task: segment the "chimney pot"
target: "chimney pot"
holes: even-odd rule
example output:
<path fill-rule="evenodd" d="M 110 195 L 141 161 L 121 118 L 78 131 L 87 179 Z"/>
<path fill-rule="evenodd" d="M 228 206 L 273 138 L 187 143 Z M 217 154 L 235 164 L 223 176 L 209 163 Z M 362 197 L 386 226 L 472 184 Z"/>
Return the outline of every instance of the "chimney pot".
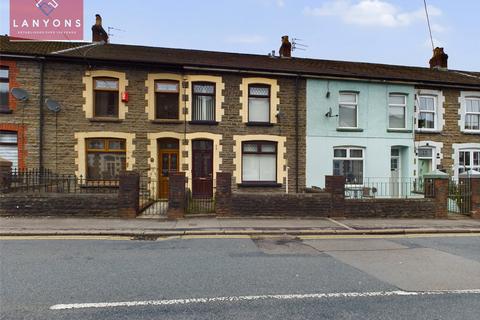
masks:
<path fill-rule="evenodd" d="M 436 47 L 433 52 L 433 57 L 431 58 L 429 62 L 430 66 L 431 69 L 446 70 L 447 70 L 448 66 L 448 55 L 444 52 L 444 48 L 438 47 Z"/>
<path fill-rule="evenodd" d="M 92 42 L 103 42 L 107 43 L 109 39 L 107 32 L 104 29 L 102 25 L 102 19 L 100 15 L 96 13 L 95 18 L 96 16 L 96 20 L 95 24 L 92 27 Z"/>
<path fill-rule="evenodd" d="M 291 58 L 292 44 L 290 43 L 289 38 L 286 34 L 285 36 L 282 36 L 282 42 L 281 46 L 279 50 L 279 54 L 281 58 Z"/>

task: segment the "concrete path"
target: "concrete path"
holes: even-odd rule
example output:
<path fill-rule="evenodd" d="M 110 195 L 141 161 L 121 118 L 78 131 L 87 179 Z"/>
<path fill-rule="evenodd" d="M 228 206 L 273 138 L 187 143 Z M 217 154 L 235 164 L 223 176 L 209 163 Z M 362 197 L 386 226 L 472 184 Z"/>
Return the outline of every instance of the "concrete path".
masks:
<path fill-rule="evenodd" d="M 123 219 L 67 218 L 11 218 L 1 217 L 0 222 L 0 236 L 19 235 L 123 235 L 128 236 L 143 235 L 162 236 L 185 235 L 208 235 L 231 234 L 245 235 L 268 234 L 314 235 L 321 234 L 398 234 L 421 233 L 480 233 L 480 220 L 464 219 L 429 220 L 425 219 L 371 219 L 337 220 L 328 218 L 308 219 L 298 219 L 208 218 L 192 218 L 174 221 L 146 219 L 139 219 L 127 220 Z"/>

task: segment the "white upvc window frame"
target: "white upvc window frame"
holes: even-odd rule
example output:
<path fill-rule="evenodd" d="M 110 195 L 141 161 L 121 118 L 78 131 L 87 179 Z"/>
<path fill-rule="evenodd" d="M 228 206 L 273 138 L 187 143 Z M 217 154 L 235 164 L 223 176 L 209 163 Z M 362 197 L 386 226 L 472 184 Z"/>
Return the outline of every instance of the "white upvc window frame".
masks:
<path fill-rule="evenodd" d="M 466 91 L 462 91 L 458 100 L 459 100 L 460 105 L 459 112 L 460 118 L 459 123 L 460 129 L 462 132 L 471 133 L 476 133 L 480 134 L 480 126 L 479 129 L 472 129 L 466 128 L 466 125 L 467 115 L 478 115 L 480 118 L 480 112 L 468 112 L 467 109 L 467 101 L 472 100 L 479 100 L 480 102 L 480 92 Z"/>
<path fill-rule="evenodd" d="M 349 91 L 341 91 L 339 92 L 338 101 L 338 106 L 339 110 L 338 115 L 339 113 L 338 120 L 338 128 L 341 129 L 355 129 L 359 128 L 358 106 L 359 94 L 359 92 Z M 341 126 L 340 123 L 341 118 L 340 115 L 340 110 L 342 106 L 354 106 L 355 108 L 355 120 L 356 126 Z M 342 102 L 341 98 L 342 96 L 343 95 L 352 95 L 356 98 L 354 103 L 350 102 Z"/>
<path fill-rule="evenodd" d="M 334 174 L 335 169 L 333 163 L 334 165 L 334 161 L 362 161 L 362 181 L 358 183 L 354 183 L 346 182 L 347 187 L 348 186 L 359 186 L 363 185 L 365 177 L 365 148 L 356 146 L 335 146 L 334 148 L 333 146 L 332 168 L 332 174 Z M 346 156 L 344 157 L 336 157 L 335 155 L 335 151 L 338 150 L 346 150 Z M 363 152 L 361 157 L 352 157 L 351 155 L 351 151 L 359 151 Z"/>
<path fill-rule="evenodd" d="M 464 143 L 462 144 L 452 144 L 454 164 L 453 167 L 454 179 L 458 179 L 460 168 L 465 168 L 464 172 L 471 169 L 477 170 L 475 171 L 480 171 L 480 162 L 479 162 L 477 166 L 473 164 L 474 157 L 473 153 L 480 153 L 480 148 L 480 143 Z M 460 161 L 460 152 L 469 152 L 470 162 L 469 166 L 461 166 Z M 479 160 L 480 161 L 480 154 L 479 155 Z"/>
<path fill-rule="evenodd" d="M 419 95 L 418 100 L 418 110 L 417 123 L 417 127 L 419 130 L 426 131 L 435 131 L 437 130 L 438 104 L 438 97 L 433 95 L 429 95 L 423 94 L 424 95 Z M 419 127 L 420 118 L 420 114 L 423 114 L 421 113 L 429 114 L 433 114 L 433 123 L 434 127 L 433 128 Z M 432 99 L 433 101 L 433 110 L 422 110 L 421 107 L 421 102 L 420 102 L 422 98 L 428 99 Z"/>
<path fill-rule="evenodd" d="M 418 132 L 438 132 L 442 131 L 445 121 L 443 118 L 444 110 L 444 106 L 445 98 L 441 90 L 431 90 L 421 89 L 416 91 L 416 98 L 415 100 L 416 108 L 415 116 L 416 114 L 415 129 Z M 434 128 L 419 128 L 419 117 L 421 112 L 430 112 L 428 111 L 420 111 L 420 97 L 433 97 L 434 101 Z"/>
<path fill-rule="evenodd" d="M 405 130 L 407 127 L 407 96 L 406 94 L 398 93 L 389 93 L 388 98 L 388 129 L 391 130 Z M 395 108 L 402 107 L 404 112 L 403 127 L 399 128 L 390 127 L 390 115 L 391 109 L 393 107 Z M 404 99 L 404 103 L 400 104 L 390 103 L 390 97 L 393 97 L 391 96 L 401 97 Z"/>

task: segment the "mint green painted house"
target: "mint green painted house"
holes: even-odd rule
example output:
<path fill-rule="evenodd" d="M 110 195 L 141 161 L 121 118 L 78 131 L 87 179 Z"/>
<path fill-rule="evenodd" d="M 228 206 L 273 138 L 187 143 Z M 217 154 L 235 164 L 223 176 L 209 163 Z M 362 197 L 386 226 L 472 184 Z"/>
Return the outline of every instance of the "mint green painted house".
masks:
<path fill-rule="evenodd" d="M 308 79 L 307 84 L 307 122 L 306 179 L 308 187 L 315 186 L 324 187 L 324 175 L 346 175 L 347 185 L 362 187 L 369 181 L 376 181 L 383 183 L 390 193 L 401 196 L 401 184 L 395 184 L 413 176 L 414 164 L 414 138 L 413 134 L 415 93 L 413 85 L 407 85 L 373 82 Z"/>

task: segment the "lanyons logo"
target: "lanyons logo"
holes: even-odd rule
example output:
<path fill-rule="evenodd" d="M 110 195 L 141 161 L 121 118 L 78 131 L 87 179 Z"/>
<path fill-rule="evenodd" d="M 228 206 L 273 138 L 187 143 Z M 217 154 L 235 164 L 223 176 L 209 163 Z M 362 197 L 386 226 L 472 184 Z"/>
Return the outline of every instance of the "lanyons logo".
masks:
<path fill-rule="evenodd" d="M 10 0 L 10 37 L 24 40 L 51 40 L 55 41 L 76 40 L 83 40 L 83 0 Z"/>
<path fill-rule="evenodd" d="M 43 15 L 49 16 L 58 6 L 58 4 L 56 0 L 51 0 L 47 2 L 44 0 L 38 0 L 36 4 L 35 4 L 37 8 L 38 8 L 45 14 Z"/>

